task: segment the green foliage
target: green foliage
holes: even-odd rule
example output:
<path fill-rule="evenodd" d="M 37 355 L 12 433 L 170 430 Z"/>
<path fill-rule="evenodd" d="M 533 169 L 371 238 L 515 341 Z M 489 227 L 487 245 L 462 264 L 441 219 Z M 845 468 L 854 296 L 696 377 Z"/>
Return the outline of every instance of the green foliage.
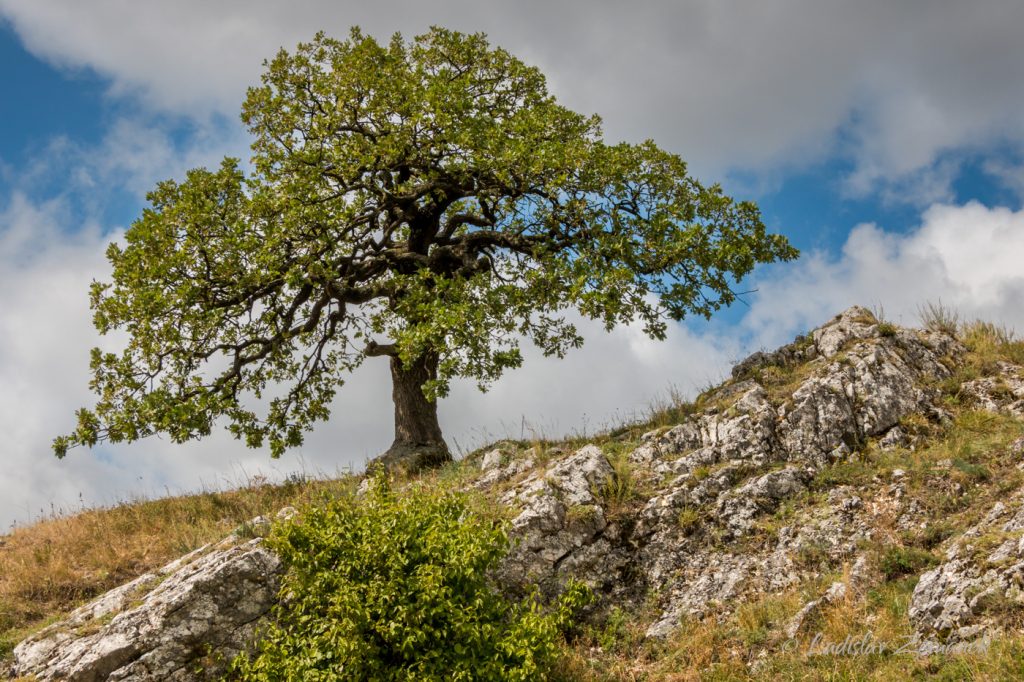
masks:
<path fill-rule="evenodd" d="M 683 531 L 684 535 L 690 535 L 694 533 L 704 519 L 704 515 L 698 509 L 688 506 L 684 506 L 680 511 L 677 519 L 679 527 Z"/>
<path fill-rule="evenodd" d="M 253 136 L 253 172 L 246 176 L 236 159 L 225 159 L 217 170 L 192 169 L 182 181 L 165 180 L 149 196 L 150 206 L 108 252 L 114 281 L 92 286 L 94 321 L 101 333 L 124 329 L 129 339 L 123 354 L 92 352 L 93 388 L 100 397 L 94 410 L 80 410 L 76 431 L 54 441 L 58 456 L 74 445 L 131 441 L 160 431 L 178 442 L 207 435 L 218 418 L 226 418 L 233 434 L 254 448 L 268 442 L 273 456 L 301 444 L 305 432 L 330 415 L 328 406 L 346 374 L 369 356 L 390 355 L 408 367 L 430 357 L 430 377 L 421 386 L 427 399 L 445 395 L 452 377 L 471 377 L 483 388 L 522 361 L 519 343 L 527 337 L 547 354 L 560 357 L 583 339 L 564 313 L 570 307 L 608 327 L 639 320 L 650 337 L 664 338 L 668 319 L 710 314 L 735 300 L 733 287 L 759 263 L 793 259 L 797 253 L 783 236 L 766 233 L 758 208 L 693 179 L 682 159 L 652 143 L 606 145 L 597 116 L 583 116 L 557 104 L 539 70 L 488 44 L 486 37 L 436 29 L 407 42 L 397 35 L 386 45 L 354 29 L 346 41 L 321 35 L 269 61 L 260 86 L 250 89 L 241 115 Z M 250 409 L 270 388 L 265 416 Z"/>
<path fill-rule="evenodd" d="M 556 606 L 547 610 L 533 597 L 517 604 L 510 603 L 493 588 L 487 575 L 507 550 L 508 539 L 503 525 L 474 510 L 468 498 L 419 486 L 397 495 L 381 474 L 362 499 L 349 495 L 309 509 L 295 519 L 276 527 L 267 541 L 289 566 L 282 588 L 282 601 L 255 655 L 235 660 L 232 675 L 247 681 L 416 680 L 543 680 L 555 656 L 561 630 L 569 626 L 573 613 L 590 599 L 589 589 L 572 582 Z"/>
<path fill-rule="evenodd" d="M 607 615 L 602 628 L 596 630 L 594 638 L 601 649 L 610 652 L 622 650 L 631 643 L 629 635 L 630 618 L 627 612 L 618 607 L 613 607 Z"/>
<path fill-rule="evenodd" d="M 928 551 L 912 547 L 891 546 L 886 548 L 879 558 L 879 567 L 886 580 L 894 580 L 903 576 L 916 574 L 939 563 L 935 555 Z"/>
<path fill-rule="evenodd" d="M 891 337 L 897 335 L 898 329 L 894 324 L 887 322 L 880 322 L 878 325 L 878 332 L 880 336 L 885 337 Z"/>

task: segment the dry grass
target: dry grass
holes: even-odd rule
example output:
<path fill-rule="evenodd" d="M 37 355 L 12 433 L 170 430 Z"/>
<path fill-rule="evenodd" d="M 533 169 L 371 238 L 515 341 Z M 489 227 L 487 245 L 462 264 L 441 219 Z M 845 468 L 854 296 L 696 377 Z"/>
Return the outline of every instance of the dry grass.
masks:
<path fill-rule="evenodd" d="M 915 652 L 906 612 L 916 578 L 911 577 L 885 583 L 860 595 L 853 593 L 836 603 L 824 606 L 818 614 L 808 619 L 795 640 L 787 639 L 783 631 L 787 622 L 809 598 L 820 595 L 824 581 L 742 604 L 733 615 L 721 620 L 712 617 L 684 622 L 672 640 L 663 643 L 641 642 L 634 622 L 621 627 L 623 646 L 608 646 L 599 630 L 589 631 L 564 649 L 556 679 L 566 682 L 686 682 L 702 680 L 874 680 L 915 679 L 946 680 L 1016 680 L 1024 678 L 1024 641 L 1020 636 L 994 640 L 986 651 L 978 653 L 932 654 L 923 656 L 898 651 L 903 647 Z M 874 642 L 875 653 L 842 652 L 833 654 L 825 649 L 826 644 Z"/>
<path fill-rule="evenodd" d="M 1016 340 L 1013 331 L 1005 327 L 982 321 L 976 321 L 961 327 L 960 338 L 970 351 L 969 361 L 968 365 L 983 375 L 992 375 L 998 370 L 997 363 L 1001 361 L 1024 365 L 1024 340 Z"/>
<path fill-rule="evenodd" d="M 936 303 L 930 301 L 918 307 L 918 314 L 923 327 L 928 330 L 940 332 L 956 337 L 961 327 L 961 319 L 959 313 L 954 309 L 943 304 L 941 299 Z"/>
<path fill-rule="evenodd" d="M 258 515 L 272 515 L 285 506 L 297 505 L 352 485 L 350 478 L 335 480 L 312 480 L 273 485 L 255 479 L 241 489 L 122 504 L 114 507 L 81 511 L 77 515 L 49 518 L 0 537 L 0 665 L 9 656 L 14 644 L 29 632 L 63 614 L 84 601 L 169 562 L 198 547 L 221 538 Z"/>

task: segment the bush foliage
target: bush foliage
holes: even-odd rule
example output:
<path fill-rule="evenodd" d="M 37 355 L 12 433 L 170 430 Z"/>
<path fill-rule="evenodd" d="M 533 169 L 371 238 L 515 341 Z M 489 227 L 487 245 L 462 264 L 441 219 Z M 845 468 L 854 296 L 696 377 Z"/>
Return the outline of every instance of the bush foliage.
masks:
<path fill-rule="evenodd" d="M 543 680 L 558 650 L 558 640 L 576 610 L 591 597 L 587 587 L 572 582 L 556 606 L 546 610 L 535 596 L 512 604 L 495 589 L 487 575 L 507 551 L 508 539 L 504 525 L 476 511 L 467 496 L 418 486 L 397 495 L 379 474 L 364 497 L 346 496 L 308 509 L 294 519 L 277 526 L 267 541 L 290 566 L 282 584 L 281 603 L 253 655 L 240 657 L 232 664 L 232 678 L 257 682 L 283 681 L 324 682 L 334 680 Z"/>

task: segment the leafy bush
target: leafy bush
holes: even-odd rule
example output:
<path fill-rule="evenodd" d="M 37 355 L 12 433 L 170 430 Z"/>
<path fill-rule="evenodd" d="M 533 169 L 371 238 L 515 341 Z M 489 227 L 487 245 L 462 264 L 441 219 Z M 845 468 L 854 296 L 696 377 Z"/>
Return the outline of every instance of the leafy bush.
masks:
<path fill-rule="evenodd" d="M 274 528 L 268 542 L 289 567 L 282 584 L 281 601 L 254 654 L 234 660 L 231 678 L 251 681 L 416 680 L 543 680 L 555 656 L 561 630 L 569 625 L 573 612 L 589 600 L 589 589 L 572 582 L 555 608 L 546 611 L 535 597 L 513 604 L 496 591 L 486 576 L 507 550 L 508 540 L 504 525 L 476 511 L 468 497 L 420 486 L 396 495 L 382 475 L 377 476 L 365 497 L 346 496 L 308 509 L 297 517 Z"/>
<path fill-rule="evenodd" d="M 912 547 L 889 546 L 885 549 L 880 558 L 879 567 L 886 580 L 892 580 L 907 575 L 914 575 L 939 563 L 938 559 L 930 552 Z"/>

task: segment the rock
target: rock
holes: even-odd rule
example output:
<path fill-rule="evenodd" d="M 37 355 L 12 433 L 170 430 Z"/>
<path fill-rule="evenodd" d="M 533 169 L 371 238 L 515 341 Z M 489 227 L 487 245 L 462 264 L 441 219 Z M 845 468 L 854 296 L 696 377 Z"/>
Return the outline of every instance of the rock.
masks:
<path fill-rule="evenodd" d="M 536 471 L 504 495 L 502 503 L 522 508 L 513 520 L 510 534 L 515 545 L 496 574 L 512 593 L 528 591 L 530 584 L 538 584 L 545 593 L 554 594 L 570 575 L 598 584 L 614 583 L 616 569 L 622 564 L 622 557 L 613 552 L 612 541 L 603 536 L 609 527 L 598 494 L 615 473 L 601 449 L 588 444 L 546 471 Z"/>
<path fill-rule="evenodd" d="M 131 680 L 135 682 L 213 679 L 218 671 L 249 644 L 257 623 L 276 601 L 281 564 L 278 558 L 263 547 L 260 538 L 237 544 L 232 540 L 202 549 L 168 565 L 154 574 L 147 574 L 74 611 L 70 616 L 21 642 L 14 650 L 15 673 L 42 681 L 68 679 L 84 682 Z"/>
<path fill-rule="evenodd" d="M 879 447 L 883 450 L 887 451 L 902 447 L 906 447 L 909 443 L 909 439 L 905 431 L 898 425 L 889 429 L 878 441 Z"/>
<path fill-rule="evenodd" d="M 872 344 L 864 342 L 848 347 L 843 362 L 833 362 L 807 379 L 792 395 L 792 404 L 781 411 L 780 437 L 791 458 L 807 459 L 819 465 L 839 458 L 860 445 L 867 437 L 879 435 L 896 426 L 903 416 L 928 409 L 937 392 L 924 387 L 924 380 L 945 377 L 951 372 L 941 361 L 943 352 L 955 354 L 963 352 L 963 348 L 950 338 L 947 343 L 934 338 L 920 339 L 910 334 L 901 333 L 894 337 L 880 339 Z M 847 335 L 851 328 L 867 333 L 852 322 L 847 327 L 840 325 L 829 344 L 860 337 Z M 839 320 L 847 319 L 848 310 Z"/>
<path fill-rule="evenodd" d="M 756 370 L 770 366 L 776 366 L 783 367 L 807 361 L 817 357 L 817 349 L 809 339 L 803 336 L 798 336 L 793 342 L 772 352 L 759 351 L 752 354 L 734 366 L 731 373 L 732 377 L 737 380 L 750 375 Z"/>
<path fill-rule="evenodd" d="M 750 563 L 745 557 L 729 555 L 720 555 L 699 566 L 700 570 L 691 572 L 693 579 L 679 582 L 670 597 L 670 604 L 661 617 L 647 629 L 646 636 L 656 638 L 664 638 L 676 630 L 684 618 L 700 618 L 708 613 L 710 605 L 724 602 L 738 596 L 752 572 Z"/>
<path fill-rule="evenodd" d="M 908 614 L 918 633 L 923 639 L 942 637 L 954 641 L 985 632 L 990 619 L 988 612 L 993 604 L 1015 604 L 1017 608 L 1024 607 L 1024 595 L 1021 590 L 1024 579 L 1024 489 L 1015 494 L 1009 504 L 997 502 L 979 524 L 967 530 L 947 552 L 947 560 L 935 568 L 922 574 L 911 598 Z M 994 548 L 978 544 L 994 537 L 1000 540 Z"/>
<path fill-rule="evenodd" d="M 728 460 L 747 460 L 760 465 L 766 464 L 778 451 L 774 433 L 777 416 L 764 388 L 752 382 L 744 382 L 748 387 L 736 400 L 727 414 L 704 413 L 666 431 L 652 436 L 630 454 L 630 461 L 638 463 L 658 462 L 655 468 L 658 473 L 686 473 L 698 467 L 712 465 Z M 686 456 L 671 459 L 680 453 Z"/>
<path fill-rule="evenodd" d="M 766 512 L 774 510 L 782 499 L 805 489 L 810 476 L 799 468 L 791 466 L 781 470 L 768 473 L 742 486 L 720 499 L 715 516 L 722 525 L 729 530 L 732 537 L 740 537 L 750 530 L 756 517 Z"/>
<path fill-rule="evenodd" d="M 858 556 L 850 570 L 849 579 L 850 586 L 855 590 L 861 589 L 870 580 L 870 569 L 868 561 L 865 555 Z"/>
<path fill-rule="evenodd" d="M 534 460 L 531 456 L 522 457 L 512 456 L 506 464 L 501 464 L 507 457 L 499 450 L 493 450 L 485 455 L 482 467 L 484 474 L 477 480 L 476 488 L 484 489 L 513 478 L 533 468 Z"/>
<path fill-rule="evenodd" d="M 499 449 L 493 449 L 484 454 L 481 460 L 480 467 L 481 471 L 486 471 L 494 469 L 498 467 L 502 464 L 503 456 L 503 452 Z"/>
<path fill-rule="evenodd" d="M 1001 412 L 1024 418 L 1024 367 L 1000 361 L 997 365 L 998 370 L 995 376 L 984 377 L 964 383 L 959 391 L 973 400 L 978 407 L 993 412 Z"/>
<path fill-rule="evenodd" d="M 826 358 L 831 358 L 851 340 L 870 338 L 877 335 L 877 321 L 871 312 L 861 306 L 854 306 L 839 314 L 829 322 L 811 333 L 811 338 L 819 353 Z"/>

